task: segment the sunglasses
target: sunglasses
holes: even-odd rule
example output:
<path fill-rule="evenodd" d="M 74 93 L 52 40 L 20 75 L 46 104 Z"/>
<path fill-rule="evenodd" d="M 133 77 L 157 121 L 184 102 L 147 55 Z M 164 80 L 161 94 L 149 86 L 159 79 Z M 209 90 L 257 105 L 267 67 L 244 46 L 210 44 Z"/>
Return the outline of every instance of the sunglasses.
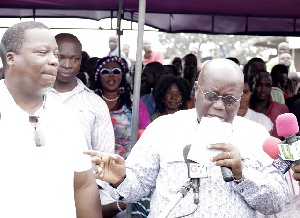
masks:
<path fill-rule="evenodd" d="M 114 76 L 118 76 L 123 74 L 122 70 L 119 68 L 115 68 L 111 70 L 107 69 L 108 68 L 104 68 L 100 71 L 100 75 L 103 76 L 109 76 L 110 74 Z"/>
<path fill-rule="evenodd" d="M 204 92 L 199 84 L 198 85 L 204 96 L 206 100 L 210 101 L 211 102 L 215 102 L 219 100 L 221 98 L 224 104 L 228 106 L 230 106 L 237 102 L 241 100 L 241 97 L 238 99 L 233 96 L 234 95 L 219 96 L 217 93 L 213 92 Z"/>
<path fill-rule="evenodd" d="M 29 121 L 33 127 L 33 134 L 35 143 L 37 147 L 40 147 L 45 145 L 45 140 L 44 136 L 42 132 L 38 130 L 39 118 L 38 116 L 30 115 L 29 117 Z"/>

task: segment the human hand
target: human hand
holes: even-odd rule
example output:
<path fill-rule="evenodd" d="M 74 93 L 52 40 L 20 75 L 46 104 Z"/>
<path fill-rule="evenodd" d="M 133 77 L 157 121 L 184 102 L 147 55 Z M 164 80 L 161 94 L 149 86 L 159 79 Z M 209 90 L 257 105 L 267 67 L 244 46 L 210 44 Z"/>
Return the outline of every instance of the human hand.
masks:
<path fill-rule="evenodd" d="M 115 187 L 116 187 L 121 183 L 124 181 L 126 175 L 125 160 L 120 156 L 116 154 L 113 154 L 101 152 L 90 150 L 86 151 L 84 151 L 84 155 L 85 154 L 92 156 L 92 162 L 94 166 L 95 177 L 111 184 Z"/>
<path fill-rule="evenodd" d="M 223 151 L 216 156 L 210 159 L 217 166 L 224 166 L 230 168 L 231 168 L 234 178 L 238 180 L 242 178 L 242 170 L 243 166 L 242 165 L 240 153 L 238 148 L 235 146 L 231 144 L 217 143 L 219 144 L 212 144 L 207 146 L 208 149 L 212 149 L 219 150 Z"/>
<path fill-rule="evenodd" d="M 297 181 L 298 181 L 298 185 L 300 186 L 300 165 L 294 165 L 292 168 L 294 172 L 293 174 L 293 178 Z"/>

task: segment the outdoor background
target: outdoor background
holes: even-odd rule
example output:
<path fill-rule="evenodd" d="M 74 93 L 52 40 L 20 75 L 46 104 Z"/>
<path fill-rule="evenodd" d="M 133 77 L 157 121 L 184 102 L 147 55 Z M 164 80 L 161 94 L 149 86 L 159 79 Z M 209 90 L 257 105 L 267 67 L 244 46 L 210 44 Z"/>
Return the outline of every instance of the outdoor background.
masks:
<path fill-rule="evenodd" d="M 108 54 L 109 50 L 108 43 L 108 37 L 117 34 L 115 29 L 117 25 L 116 19 L 108 19 L 97 21 L 84 19 L 52 18 L 37 18 L 36 21 L 42 22 L 51 28 L 52 33 L 55 35 L 62 32 L 66 32 L 71 33 L 77 36 L 83 45 L 83 50 L 87 52 L 92 57 L 102 57 Z M 234 57 L 238 58 L 243 66 L 251 57 L 259 57 L 266 61 L 277 55 L 277 44 L 283 41 L 288 41 L 292 50 L 291 54 L 294 57 L 300 47 L 300 37 L 251 36 L 231 35 L 209 35 L 218 48 L 219 43 L 222 42 L 227 51 L 227 57 Z M 144 38 L 152 43 L 152 50 L 157 50 L 165 53 L 165 64 L 169 64 L 170 60 L 174 57 L 182 57 L 189 52 L 189 44 L 194 40 L 201 44 L 203 34 L 190 34 L 184 33 L 170 34 L 159 32 L 155 29 L 145 26 Z M 123 32 L 121 36 L 121 48 L 125 43 L 130 46 L 129 58 L 136 59 L 137 35 L 137 24 L 122 20 L 121 25 Z M 14 18 L 1 18 L 0 38 L 7 28 L 15 23 L 20 22 L 20 19 Z M 32 17 L 21 21 L 33 20 Z"/>

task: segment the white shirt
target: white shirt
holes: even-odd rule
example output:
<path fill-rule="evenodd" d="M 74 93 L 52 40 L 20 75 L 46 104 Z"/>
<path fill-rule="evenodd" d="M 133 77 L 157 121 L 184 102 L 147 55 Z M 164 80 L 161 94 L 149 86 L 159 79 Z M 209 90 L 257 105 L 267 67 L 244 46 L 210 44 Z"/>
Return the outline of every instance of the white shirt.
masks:
<path fill-rule="evenodd" d="M 268 132 L 271 132 L 273 129 L 273 124 L 271 120 L 265 115 L 263 113 L 259 113 L 252 110 L 253 109 L 248 108 L 248 109 L 244 117 L 248 119 L 253 121 L 262 125 L 266 128 Z"/>
<path fill-rule="evenodd" d="M 53 98 L 58 100 L 76 112 L 78 116 L 85 134 L 87 144 L 90 149 L 104 151 L 102 152 L 114 153 L 115 143 L 113 126 L 112 125 L 108 107 L 101 97 L 100 97 L 94 93 L 84 85 L 80 79 L 76 78 L 77 82 L 77 86 L 66 96 L 57 92 L 54 88 L 49 89 L 48 98 Z"/>
<path fill-rule="evenodd" d="M 39 118 L 38 130 L 43 133 L 45 140 L 45 145 L 41 147 L 36 147 L 33 136 L 33 128 L 29 122 L 29 115 L 17 105 L 4 84 L 4 80 L 0 80 L 0 109 L 1 113 L 0 128 L 0 144 L 1 148 L 0 157 L 0 170 L 1 174 L 0 187 L 0 200 L 1 204 L 0 217 L 13 218 L 19 217 L 42 218 L 76 218 L 76 213 L 74 195 L 74 171 L 80 172 L 89 170 L 92 167 L 89 156 L 83 154 L 82 151 L 87 149 L 85 138 L 79 123 L 75 115 L 67 108 L 60 103 L 49 99 L 46 100 L 45 109 L 41 108 L 35 113 Z"/>
<path fill-rule="evenodd" d="M 234 182 L 224 182 L 220 168 L 211 163 L 207 171 L 208 177 L 200 179 L 200 199 L 199 208 L 190 217 L 200 217 L 204 218 L 217 217 L 228 218 L 239 217 L 255 217 L 256 210 L 268 214 L 276 213 L 280 211 L 288 200 L 287 196 L 288 190 L 282 175 L 271 164 L 273 160 L 262 150 L 262 146 L 263 142 L 269 135 L 266 129 L 261 125 L 241 117 L 236 116 L 233 122 L 233 132 L 231 142 L 239 147 L 244 167 L 243 172 L 245 179 L 242 183 L 238 184 Z M 195 109 L 179 111 L 173 114 L 159 117 L 150 124 L 146 128 L 141 137 L 133 148 L 129 156 L 126 161 L 126 179 L 117 187 L 117 192 L 128 200 L 133 202 L 146 195 L 153 189 L 150 210 L 149 218 L 156 218 L 175 197 L 177 192 L 183 184 L 189 181 L 187 169 L 183 156 L 183 148 L 187 145 L 191 144 L 194 138 L 198 123 Z M 176 206 L 168 217 L 178 217 L 192 212 L 197 207 L 193 202 L 193 191 L 191 190 L 185 196 Z M 114 195 L 114 190 L 111 186 L 111 194 Z M 199 140 L 205 136 L 199 135 Z"/>

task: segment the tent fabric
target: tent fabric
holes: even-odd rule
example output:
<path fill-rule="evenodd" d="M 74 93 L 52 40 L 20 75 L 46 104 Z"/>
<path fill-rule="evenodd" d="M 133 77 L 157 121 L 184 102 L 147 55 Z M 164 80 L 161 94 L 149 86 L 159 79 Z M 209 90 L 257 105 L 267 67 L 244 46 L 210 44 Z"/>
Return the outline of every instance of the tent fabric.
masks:
<path fill-rule="evenodd" d="M 146 3 L 146 9 L 145 24 L 161 31 L 172 33 L 181 32 L 197 32 L 217 34 L 236 34 L 259 35 L 269 35 L 298 36 L 300 33 L 300 15 L 299 11 L 300 5 L 300 1 L 296 0 L 225 0 L 148 0 Z M 50 17 L 61 18 L 66 17 L 83 18 L 96 20 L 100 20 L 106 18 L 117 18 L 118 1 L 116 0 L 47 0 L 10 0 L 10 1 L 0 1 L 0 17 L 16 17 L 21 18 L 36 17 Z M 138 22 L 138 0 L 124 0 L 123 7 L 123 19 Z"/>

